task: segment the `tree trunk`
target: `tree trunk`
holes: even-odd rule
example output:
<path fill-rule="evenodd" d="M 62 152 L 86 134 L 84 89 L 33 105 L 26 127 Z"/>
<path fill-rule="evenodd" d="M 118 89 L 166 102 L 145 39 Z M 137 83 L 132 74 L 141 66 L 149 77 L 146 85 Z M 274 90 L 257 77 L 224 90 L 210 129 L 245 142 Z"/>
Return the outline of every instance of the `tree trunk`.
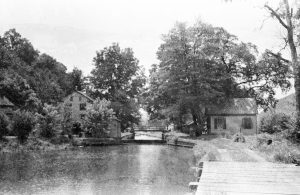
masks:
<path fill-rule="evenodd" d="M 288 0 L 284 0 L 285 7 L 286 13 L 286 19 L 287 25 L 286 23 L 287 35 L 287 40 L 290 48 L 292 64 L 293 69 L 294 81 L 295 94 L 296 104 L 296 112 L 297 120 L 299 123 L 300 115 L 300 108 L 299 110 L 300 102 L 300 87 L 299 68 L 299 64 L 298 60 L 297 51 L 294 40 L 294 27 L 292 23 L 292 14 L 291 14 L 289 5 Z"/>
<path fill-rule="evenodd" d="M 296 106 L 296 117 L 297 125 L 295 130 L 298 130 L 300 127 L 300 107 L 299 109 L 300 103 L 300 92 L 299 63 L 297 53 L 297 51 L 294 40 L 294 27 L 292 21 L 293 14 L 290 10 L 290 8 L 288 0 L 283 0 L 285 11 L 285 21 L 283 20 L 281 15 L 276 11 L 267 5 L 264 6 L 270 11 L 271 15 L 275 17 L 279 22 L 287 31 L 287 42 L 289 46 L 291 55 L 291 64 L 293 69 L 294 83 L 295 92 Z"/>

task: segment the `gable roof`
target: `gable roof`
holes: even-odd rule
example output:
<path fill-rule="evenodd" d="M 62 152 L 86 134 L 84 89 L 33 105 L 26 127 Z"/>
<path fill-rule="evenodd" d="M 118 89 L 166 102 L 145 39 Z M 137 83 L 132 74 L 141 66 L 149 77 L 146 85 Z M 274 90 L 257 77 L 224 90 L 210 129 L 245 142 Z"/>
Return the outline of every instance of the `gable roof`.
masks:
<path fill-rule="evenodd" d="M 75 90 L 75 92 L 76 92 L 85 97 L 89 100 L 93 102 L 94 102 L 94 99 L 93 99 L 86 94 L 80 91 Z"/>
<path fill-rule="evenodd" d="M 257 114 L 257 106 L 256 102 L 254 98 L 235 98 L 226 102 L 225 104 L 221 105 L 222 106 L 208 108 L 206 113 L 209 115 L 243 115 L 250 114 L 252 115 Z"/>
<path fill-rule="evenodd" d="M 15 105 L 13 103 L 8 100 L 5 96 L 0 96 L 0 106 L 8 106 L 12 107 Z"/>

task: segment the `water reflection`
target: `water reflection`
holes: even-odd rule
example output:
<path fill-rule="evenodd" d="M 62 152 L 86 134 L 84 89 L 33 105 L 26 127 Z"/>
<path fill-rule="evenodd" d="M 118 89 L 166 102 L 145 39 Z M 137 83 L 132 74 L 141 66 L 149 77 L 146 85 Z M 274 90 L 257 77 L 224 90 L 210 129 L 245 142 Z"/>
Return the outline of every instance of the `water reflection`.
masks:
<path fill-rule="evenodd" d="M 0 194 L 185 194 L 188 190 L 188 182 L 193 180 L 193 173 L 189 172 L 189 168 L 194 165 L 192 150 L 184 148 L 180 148 L 158 145 L 125 145 L 121 146 L 99 147 L 84 148 L 72 151 L 67 151 L 40 153 L 30 153 L 10 154 L 0 155 Z"/>

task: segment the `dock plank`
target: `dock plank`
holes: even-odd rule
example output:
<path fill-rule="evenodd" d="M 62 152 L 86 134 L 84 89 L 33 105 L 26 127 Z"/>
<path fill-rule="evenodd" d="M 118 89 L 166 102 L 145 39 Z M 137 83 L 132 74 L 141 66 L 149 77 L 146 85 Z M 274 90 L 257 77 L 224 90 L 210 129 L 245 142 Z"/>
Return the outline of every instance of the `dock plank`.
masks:
<path fill-rule="evenodd" d="M 288 195 L 300 194 L 300 167 L 290 164 L 278 164 L 266 162 L 261 163 L 257 162 L 204 162 L 203 170 L 196 193 L 196 195 L 216 195 L 223 194 L 221 195 L 238 194 L 284 194 Z"/>

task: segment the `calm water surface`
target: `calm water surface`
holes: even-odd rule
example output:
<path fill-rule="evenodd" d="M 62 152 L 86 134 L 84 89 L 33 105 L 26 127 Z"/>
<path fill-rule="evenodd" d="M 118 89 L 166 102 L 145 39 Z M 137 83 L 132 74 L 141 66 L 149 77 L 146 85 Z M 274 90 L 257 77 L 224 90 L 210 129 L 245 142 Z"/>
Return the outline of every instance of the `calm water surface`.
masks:
<path fill-rule="evenodd" d="M 134 145 L 129 145 L 102 147 L 92 147 L 82 148 L 71 151 L 61 151 L 37 153 L 0 154 L 0 194 L 95 194 L 185 194 L 189 192 L 188 187 L 188 182 L 195 180 L 191 167 L 195 165 L 195 160 L 193 157 L 191 149 L 160 145 Z"/>

